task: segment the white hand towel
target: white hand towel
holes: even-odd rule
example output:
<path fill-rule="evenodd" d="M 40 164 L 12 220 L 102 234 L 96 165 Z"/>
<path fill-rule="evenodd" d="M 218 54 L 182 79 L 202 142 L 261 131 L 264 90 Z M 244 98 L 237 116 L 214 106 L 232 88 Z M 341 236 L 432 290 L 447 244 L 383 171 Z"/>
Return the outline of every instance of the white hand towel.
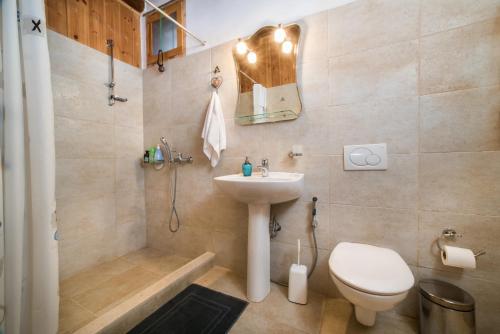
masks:
<path fill-rule="evenodd" d="M 224 118 L 221 103 L 218 94 L 214 91 L 209 105 L 207 109 L 205 121 L 201 136 L 204 141 L 203 146 L 203 152 L 211 162 L 211 166 L 215 167 L 221 159 L 221 153 L 226 147 L 226 132 Z"/>
<path fill-rule="evenodd" d="M 267 88 L 260 84 L 254 84 L 253 87 L 253 99 L 254 115 L 260 115 L 265 113 L 266 105 L 267 101 Z"/>

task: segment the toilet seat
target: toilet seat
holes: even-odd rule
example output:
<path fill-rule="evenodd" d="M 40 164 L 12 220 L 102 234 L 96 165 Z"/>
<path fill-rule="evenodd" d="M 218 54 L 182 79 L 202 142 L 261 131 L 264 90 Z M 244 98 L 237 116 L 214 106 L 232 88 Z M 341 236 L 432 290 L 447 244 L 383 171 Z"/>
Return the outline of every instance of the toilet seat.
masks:
<path fill-rule="evenodd" d="M 380 295 L 395 295 L 405 293 L 414 285 L 414 278 L 408 266 L 398 253 L 390 249 L 369 245 L 356 243 L 340 242 L 334 249 L 331 254 L 329 261 L 330 272 L 341 281 L 352 288 L 371 294 Z"/>

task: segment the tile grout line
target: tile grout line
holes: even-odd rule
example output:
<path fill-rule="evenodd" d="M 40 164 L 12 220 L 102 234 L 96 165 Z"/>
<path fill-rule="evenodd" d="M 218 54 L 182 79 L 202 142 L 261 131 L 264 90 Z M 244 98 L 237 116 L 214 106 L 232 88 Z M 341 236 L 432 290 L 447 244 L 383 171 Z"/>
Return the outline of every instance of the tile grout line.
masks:
<path fill-rule="evenodd" d="M 422 39 L 421 35 L 422 27 L 422 1 L 419 1 L 418 26 L 417 58 L 417 96 L 418 102 L 416 127 L 417 137 L 417 159 L 416 163 L 417 195 L 416 201 L 417 217 L 416 225 L 417 224 L 417 237 L 416 262 L 416 267 L 419 267 L 421 259 L 420 249 L 421 223 L 421 174 L 420 170 L 421 166 L 420 164 L 421 152 L 421 108 L 422 106 L 420 97 L 422 88 L 421 85 L 421 43 Z M 415 287 L 418 279 L 416 279 Z M 418 268 L 417 270 L 417 277 L 418 275 Z"/>

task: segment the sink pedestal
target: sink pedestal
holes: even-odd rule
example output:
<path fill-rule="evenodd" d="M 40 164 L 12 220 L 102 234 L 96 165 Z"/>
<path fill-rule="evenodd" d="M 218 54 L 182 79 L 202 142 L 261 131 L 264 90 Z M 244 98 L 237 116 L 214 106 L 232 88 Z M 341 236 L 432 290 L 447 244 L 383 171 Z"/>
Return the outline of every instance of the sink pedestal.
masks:
<path fill-rule="evenodd" d="M 270 210 L 271 205 L 290 201 L 300 197 L 304 187 L 304 173 L 269 172 L 268 176 L 264 177 L 258 173 L 248 176 L 237 174 L 215 177 L 215 182 L 222 191 L 230 195 L 240 202 L 247 203 L 249 208 L 247 266 L 247 299 L 253 302 L 262 302 L 270 292 L 270 236 L 269 232 Z"/>
<path fill-rule="evenodd" d="M 270 236 L 269 232 L 270 210 L 270 204 L 249 204 L 248 239 L 247 266 L 247 298 L 253 302 L 260 302 L 269 294 L 270 290 Z"/>

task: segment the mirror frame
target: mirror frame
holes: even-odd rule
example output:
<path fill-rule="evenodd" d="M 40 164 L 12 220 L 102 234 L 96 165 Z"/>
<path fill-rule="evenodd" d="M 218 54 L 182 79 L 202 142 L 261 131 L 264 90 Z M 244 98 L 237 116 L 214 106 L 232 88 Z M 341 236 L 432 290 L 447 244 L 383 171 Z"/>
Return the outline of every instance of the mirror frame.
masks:
<path fill-rule="evenodd" d="M 236 45 L 232 47 L 232 54 L 235 65 L 236 75 L 237 89 L 238 97 L 236 106 L 235 115 L 236 123 L 243 126 L 252 125 L 271 123 L 279 122 L 284 121 L 290 121 L 298 119 L 303 110 L 303 104 L 298 84 L 299 73 L 297 64 L 298 60 L 298 54 L 301 47 L 302 35 L 302 27 L 297 23 L 292 23 L 281 26 L 285 29 L 292 26 L 296 26 L 299 34 L 296 45 L 294 49 L 293 54 L 295 57 L 295 71 L 296 79 L 295 83 L 299 102 L 300 111 L 292 118 L 281 119 L 277 118 L 273 120 L 274 119 L 262 118 L 266 121 L 258 122 L 252 122 L 250 121 L 246 122 L 242 122 L 241 119 L 248 116 L 244 116 L 238 117 L 236 113 L 237 113 L 240 102 L 241 89 L 240 82 L 240 69 L 239 64 L 237 60 L 236 49 L 235 51 Z M 260 28 L 250 36 L 240 40 L 248 43 L 249 39 L 250 40 L 264 30 L 269 29 L 276 29 L 278 26 L 268 25 Z"/>

